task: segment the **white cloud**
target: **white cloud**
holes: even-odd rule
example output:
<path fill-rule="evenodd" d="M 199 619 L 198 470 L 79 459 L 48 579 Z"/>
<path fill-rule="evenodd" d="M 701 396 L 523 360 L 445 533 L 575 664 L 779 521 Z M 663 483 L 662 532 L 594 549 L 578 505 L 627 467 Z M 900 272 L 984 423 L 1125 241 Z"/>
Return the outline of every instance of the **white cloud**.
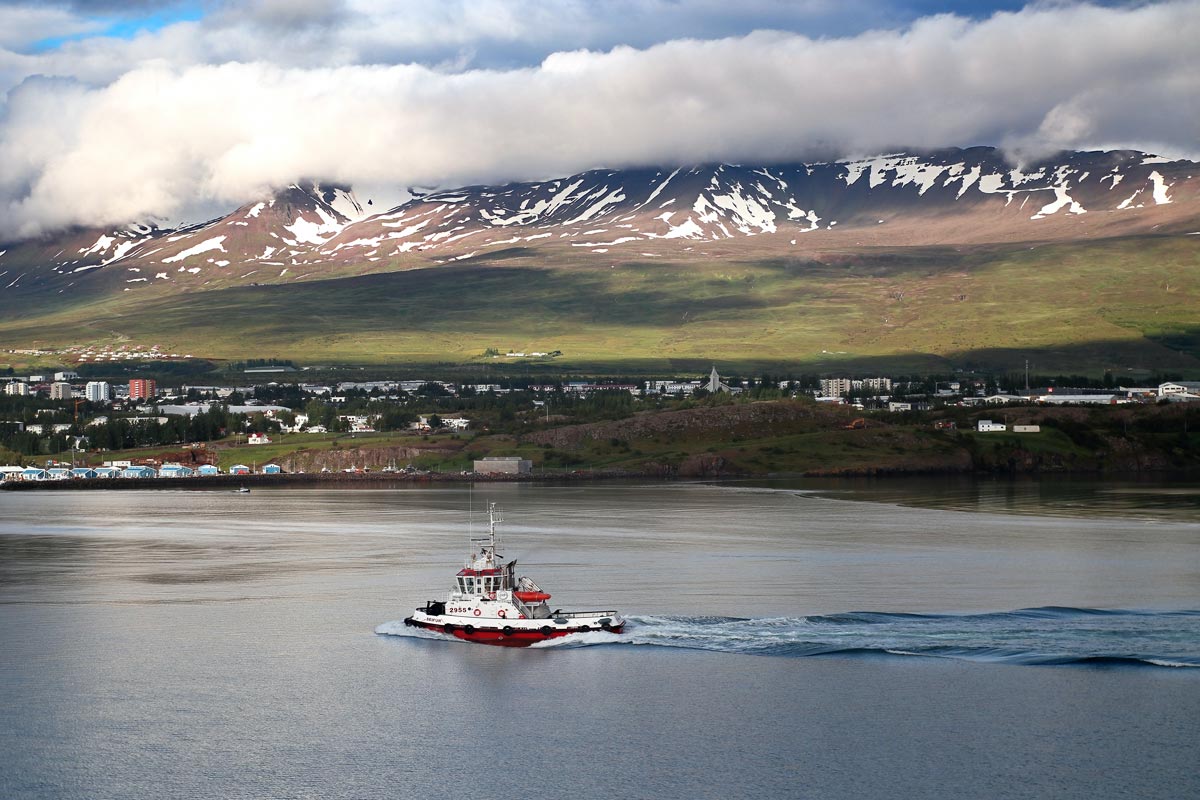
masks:
<path fill-rule="evenodd" d="M 100 26 L 96 23 L 80 17 L 63 8 L 39 5 L 0 5 L 0 47 L 9 50 L 21 50 L 39 41 L 52 37 L 72 36 L 97 30 Z"/>
<path fill-rule="evenodd" d="M 355 64 L 316 67 L 259 62 L 181 63 L 179 58 L 148 60 L 95 87 L 75 81 L 30 80 L 11 94 L 0 128 L 0 235 L 26 235 L 68 224 L 113 224 L 151 216 L 177 218 L 199 204 L 242 202 L 303 176 L 360 184 L 443 185 L 561 175 L 587 168 L 675 162 L 777 160 L 871 153 L 898 146 L 1002 144 L 1031 153 L 1050 147 L 1088 148 L 1120 143 L 1195 155 L 1195 110 L 1200 91 L 1200 6 L 1192 1 L 1133 7 L 1045 6 L 975 22 L 952 16 L 930 17 L 906 28 L 826 40 L 770 31 L 726 39 L 672 41 L 647 48 L 556 52 L 534 67 L 449 72 L 425 66 Z M 141 43 L 152 56 L 168 37 L 188 38 L 168 29 Z M 310 10 L 326 24 L 334 24 L 327 4 L 313 3 Z M 284 36 L 306 36 L 307 23 L 289 25 Z"/>

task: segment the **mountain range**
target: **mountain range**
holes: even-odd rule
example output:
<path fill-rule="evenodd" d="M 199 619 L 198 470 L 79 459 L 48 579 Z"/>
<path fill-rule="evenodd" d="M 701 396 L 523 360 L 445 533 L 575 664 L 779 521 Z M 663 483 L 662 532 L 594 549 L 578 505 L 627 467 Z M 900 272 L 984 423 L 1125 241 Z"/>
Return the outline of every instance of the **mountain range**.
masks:
<path fill-rule="evenodd" d="M 167 330 L 129 322 L 138 305 L 187 321 L 203 309 L 209 324 L 255 329 L 272 315 L 240 324 L 248 289 L 257 289 L 266 307 L 282 313 L 291 295 L 303 309 L 314 291 L 326 295 L 344 318 L 323 331 L 320 324 L 262 331 L 274 355 L 337 357 L 354 333 L 354 314 L 364 319 L 366 340 L 379 337 L 390 318 L 396 336 L 430 333 L 428 313 L 404 313 L 403 301 L 425 297 L 450 316 L 468 308 L 483 315 L 460 317 L 462 330 L 436 325 L 440 346 L 380 353 L 380 361 L 467 357 L 492 345 L 570 352 L 575 342 L 554 333 L 559 327 L 593 328 L 612 352 L 642 358 L 744 359 L 772 340 L 748 314 L 758 309 L 787 327 L 787 306 L 801 303 L 840 318 L 842 325 L 819 325 L 830 346 L 795 353 L 795 361 L 827 360 L 830 354 L 874 358 L 917 353 L 943 359 L 986 348 L 950 334 L 942 341 L 881 334 L 931 325 L 913 292 L 944 292 L 943 302 L 971 303 L 991 264 L 1040 253 L 1033 275 L 1079 278 L 1067 264 L 1083 253 L 1125 254 L 1103 282 L 1142 279 L 1156 257 L 1181 269 L 1163 298 L 1138 298 L 1136 316 L 1158 317 L 1174 355 L 1156 366 L 1147 350 L 1137 369 L 1190 367 L 1200 313 L 1189 319 L 1200 227 L 1200 164 L 1129 151 L 1065 153 L 1037 163 L 1014 166 L 993 148 L 969 148 L 805 164 L 742 165 L 714 164 L 651 169 L 593 170 L 558 179 L 417 193 L 401 206 L 378 212 L 347 187 L 305 180 L 202 224 L 170 230 L 138 222 L 113 230 L 78 230 L 0 246 L 0 344 L 82 346 L 112 334 L 139 339 Z M 1061 313 L 1099 312 L 1109 322 L 1129 315 L 1094 296 L 1054 299 Z M 215 337 L 206 354 L 218 357 L 264 355 L 251 337 L 233 349 Z M 622 343 L 622 321 L 640 317 L 656 328 L 692 327 L 650 337 L 634 332 Z M 1042 349 L 1056 345 L 1052 338 L 1000 332 L 990 346 L 1003 350 L 1026 339 Z M 969 326 L 979 307 L 937 310 L 951 328 Z M 503 300 L 510 318 L 534 310 L 540 316 L 506 328 L 486 301 Z M 1142 321 L 1116 323 L 1161 348 L 1163 342 Z M 986 311 L 1029 300 L 1018 282 L 1008 300 L 995 297 Z M 767 346 L 771 362 L 788 362 L 787 348 Z M 331 349 L 311 346 L 325 333 L 342 343 Z M 914 272 L 926 272 L 920 286 L 903 286 Z M 1095 341 L 1112 341 L 1113 330 L 1096 330 Z M 597 316 L 601 308 L 629 304 L 618 313 Z M 565 306 L 551 302 L 555 291 L 570 295 Z M 880 336 L 865 335 L 873 314 Z M 596 274 L 615 269 L 632 280 Z M 717 335 L 723 347 L 705 347 Z M 607 360 L 600 350 L 585 358 Z"/>

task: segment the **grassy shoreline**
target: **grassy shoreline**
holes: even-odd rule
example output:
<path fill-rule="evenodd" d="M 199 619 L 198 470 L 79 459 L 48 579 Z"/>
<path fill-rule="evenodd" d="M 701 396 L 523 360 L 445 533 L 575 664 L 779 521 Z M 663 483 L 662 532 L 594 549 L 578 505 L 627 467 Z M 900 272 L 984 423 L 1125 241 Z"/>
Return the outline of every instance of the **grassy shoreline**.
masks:
<path fill-rule="evenodd" d="M 135 451 L 86 454 L 93 466 L 105 460 L 177 461 L 194 464 L 215 460 L 226 473 L 234 463 L 260 468 L 269 462 L 281 466 L 286 478 L 307 482 L 441 480 L 491 480 L 474 474 L 474 461 L 489 456 L 516 456 L 531 461 L 534 475 L 523 479 L 576 480 L 585 477 L 701 478 L 791 476 L 807 477 L 924 474 L 1068 474 L 1184 472 L 1200 468 L 1200 408 L 1157 406 L 1080 408 L 1030 406 L 999 409 L 952 409 L 905 417 L 869 413 L 861 426 L 851 425 L 847 411 L 792 399 L 748 402 L 727 402 L 670 410 L 638 412 L 618 419 L 572 424 L 529 424 L 515 433 L 448 434 L 427 436 L 389 433 L 348 435 L 291 434 L 266 446 L 219 442 L 200 449 L 147 448 Z M 973 430 L 978 417 L 1000 419 L 1006 416 L 1014 423 L 1039 425 L 1039 433 L 983 433 Z M 934 429 L 933 420 L 956 423 L 954 430 Z M 183 479 L 159 479 L 175 487 Z M 241 475 L 222 477 L 238 483 Z"/>

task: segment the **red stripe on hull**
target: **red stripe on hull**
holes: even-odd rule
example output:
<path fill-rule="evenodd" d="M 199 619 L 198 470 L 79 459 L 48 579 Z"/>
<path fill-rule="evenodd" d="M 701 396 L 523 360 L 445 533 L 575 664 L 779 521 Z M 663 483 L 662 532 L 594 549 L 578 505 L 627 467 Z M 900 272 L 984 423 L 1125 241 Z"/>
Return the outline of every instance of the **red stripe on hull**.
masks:
<path fill-rule="evenodd" d="M 461 626 L 455 626 L 451 632 L 445 631 L 445 626 L 421 622 L 408 618 L 406 624 L 439 633 L 447 634 L 466 641 L 499 646 L 518 647 L 525 647 L 537 642 L 566 637 L 573 634 L 598 631 L 618 634 L 623 631 L 623 626 L 600 629 L 591 628 L 586 631 L 579 629 L 552 629 L 549 634 L 544 634 L 539 630 L 516 630 L 511 634 L 505 634 L 502 630 L 477 628 L 468 634 Z"/>

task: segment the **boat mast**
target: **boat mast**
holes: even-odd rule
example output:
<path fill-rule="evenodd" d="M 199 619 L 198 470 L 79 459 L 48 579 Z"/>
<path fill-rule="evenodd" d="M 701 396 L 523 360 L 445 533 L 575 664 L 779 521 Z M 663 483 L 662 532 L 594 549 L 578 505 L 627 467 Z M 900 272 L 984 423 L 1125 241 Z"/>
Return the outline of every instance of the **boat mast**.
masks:
<path fill-rule="evenodd" d="M 502 517 L 495 502 L 488 502 L 488 509 L 489 518 L 488 527 L 488 536 L 484 538 L 472 538 L 471 543 L 480 545 L 481 555 L 484 559 L 503 558 L 496 551 L 501 545 L 497 537 L 496 529 L 498 523 L 502 522 Z"/>

